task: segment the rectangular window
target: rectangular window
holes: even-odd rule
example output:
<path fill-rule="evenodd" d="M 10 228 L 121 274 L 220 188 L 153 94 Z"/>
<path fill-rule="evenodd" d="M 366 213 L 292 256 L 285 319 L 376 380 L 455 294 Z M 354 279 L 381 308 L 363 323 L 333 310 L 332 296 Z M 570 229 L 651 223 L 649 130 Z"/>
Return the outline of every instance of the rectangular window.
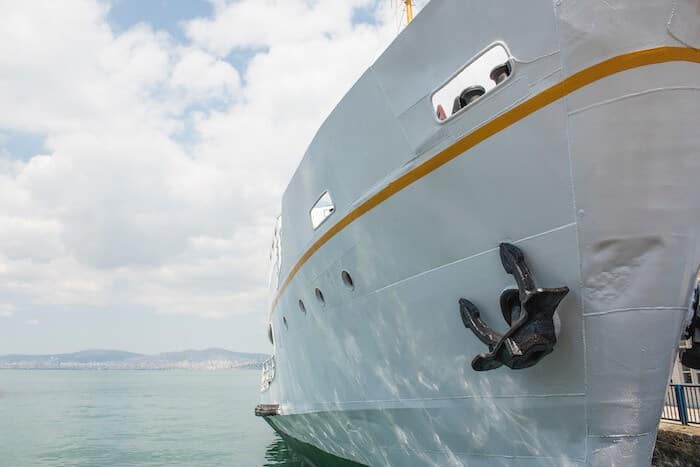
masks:
<path fill-rule="evenodd" d="M 435 117 L 442 122 L 464 109 L 504 81 L 511 75 L 512 67 L 509 55 L 505 47 L 500 44 L 496 44 L 483 53 L 460 70 L 445 84 L 432 94 L 432 103 Z"/>
<path fill-rule="evenodd" d="M 325 191 L 319 198 L 310 211 L 311 222 L 313 229 L 317 228 L 334 212 L 335 208 L 329 192 Z"/>
<path fill-rule="evenodd" d="M 683 379 L 685 384 L 692 384 L 692 375 L 690 370 L 685 371 L 684 369 L 683 374 Z"/>

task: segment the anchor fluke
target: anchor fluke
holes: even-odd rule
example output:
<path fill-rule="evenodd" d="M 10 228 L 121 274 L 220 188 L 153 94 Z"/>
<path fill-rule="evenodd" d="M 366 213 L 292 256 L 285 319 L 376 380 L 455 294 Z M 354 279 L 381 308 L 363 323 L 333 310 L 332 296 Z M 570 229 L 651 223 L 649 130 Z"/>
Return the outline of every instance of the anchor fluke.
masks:
<path fill-rule="evenodd" d="M 497 333 L 481 319 L 478 307 L 468 300 L 463 298 L 459 300 L 461 320 L 489 349 L 488 353 L 477 355 L 472 361 L 472 368 L 477 371 L 491 370 L 504 365 L 512 369 L 524 369 L 535 365 L 545 356 L 553 351 L 556 344 L 556 336 L 553 318 L 557 307 L 570 290 L 566 287 L 552 288 L 538 288 L 526 263 L 523 252 L 517 246 L 507 243 L 501 243 L 499 247 L 501 262 L 506 272 L 514 276 L 519 289 L 508 289 L 501 294 L 500 301 L 501 311 L 505 320 L 511 326 L 505 334 Z"/>

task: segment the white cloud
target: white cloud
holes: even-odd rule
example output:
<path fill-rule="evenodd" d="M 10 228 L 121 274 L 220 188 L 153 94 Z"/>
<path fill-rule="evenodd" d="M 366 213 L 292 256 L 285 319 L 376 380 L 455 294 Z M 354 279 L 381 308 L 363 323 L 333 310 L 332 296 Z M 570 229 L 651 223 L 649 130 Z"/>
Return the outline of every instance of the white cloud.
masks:
<path fill-rule="evenodd" d="M 40 324 L 39 320 L 35 319 L 32 319 L 25 321 L 25 324 L 31 326 L 36 326 Z"/>
<path fill-rule="evenodd" d="M 240 92 L 240 78 L 236 69 L 226 62 L 219 60 L 198 48 L 188 48 L 180 50 L 180 56 L 172 71 L 170 82 L 175 89 L 182 90 L 187 97 L 188 102 L 215 98 L 220 99 L 229 99 L 237 96 Z"/>
<path fill-rule="evenodd" d="M 236 48 L 249 48 L 266 47 L 287 44 L 292 46 L 326 37 L 350 32 L 352 28 L 351 20 L 353 9 L 367 6 L 372 2 L 368 0 L 328 1 L 309 2 L 302 0 L 243 0 L 236 2 L 217 2 L 215 19 L 195 19 L 186 26 L 187 33 L 193 40 L 220 55 L 224 55 Z"/>
<path fill-rule="evenodd" d="M 0 318 L 9 318 L 13 316 L 15 312 L 16 308 L 16 306 L 12 304 L 6 303 L 0 303 Z"/>
<path fill-rule="evenodd" d="M 116 35 L 106 21 L 108 6 L 102 1 L 24 2 L 0 1 L 0 107 L 12 112 L 0 112 L 0 130 L 21 130 L 47 135 L 45 152 L 20 163 L 0 154 L 0 296 L 43 307 L 80 305 L 103 306 L 114 305 L 212 317 L 257 310 L 265 319 L 268 242 L 283 188 L 318 126 L 356 79 L 397 33 L 396 15 L 388 1 L 377 4 L 377 25 L 352 25 L 354 8 L 374 8 L 376 2 L 365 0 L 315 2 L 256 0 L 217 2 L 213 17 L 190 21 L 184 26 L 191 42 L 183 44 L 143 23 Z M 244 69 L 238 70 L 225 59 L 231 51 L 260 48 Z"/>

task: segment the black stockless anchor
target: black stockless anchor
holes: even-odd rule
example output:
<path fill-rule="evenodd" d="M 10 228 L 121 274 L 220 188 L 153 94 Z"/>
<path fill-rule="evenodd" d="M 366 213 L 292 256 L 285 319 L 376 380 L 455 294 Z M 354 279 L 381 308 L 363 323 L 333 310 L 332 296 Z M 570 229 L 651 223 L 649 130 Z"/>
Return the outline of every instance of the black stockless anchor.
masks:
<path fill-rule="evenodd" d="M 506 272 L 514 276 L 519 289 L 508 289 L 501 294 L 500 301 L 501 310 L 504 318 L 511 327 L 505 334 L 499 334 L 488 326 L 480 317 L 479 309 L 471 302 L 463 298 L 459 300 L 461 316 L 465 326 L 471 330 L 489 349 L 488 353 L 477 355 L 472 361 L 472 368 L 477 371 L 492 370 L 504 365 L 512 369 L 521 369 L 534 366 L 546 355 L 553 351 L 556 341 L 553 317 L 556 308 L 569 291 L 568 287 L 550 288 L 537 288 L 522 251 L 517 247 L 508 243 L 499 244 L 501 262 Z"/>

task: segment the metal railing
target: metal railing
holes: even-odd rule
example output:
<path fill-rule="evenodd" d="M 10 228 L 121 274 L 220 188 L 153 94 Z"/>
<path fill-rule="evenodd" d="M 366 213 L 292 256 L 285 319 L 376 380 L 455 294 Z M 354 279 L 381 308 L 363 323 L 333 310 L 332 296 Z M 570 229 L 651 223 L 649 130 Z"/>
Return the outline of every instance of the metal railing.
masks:
<path fill-rule="evenodd" d="M 275 365 L 274 355 L 263 362 L 262 366 L 261 385 L 260 391 L 262 392 L 268 389 L 274 379 L 276 370 Z"/>
<path fill-rule="evenodd" d="M 664 406 L 661 417 L 663 419 L 677 421 L 684 425 L 693 424 L 700 424 L 700 385 L 670 384 L 666 392 Z"/>

